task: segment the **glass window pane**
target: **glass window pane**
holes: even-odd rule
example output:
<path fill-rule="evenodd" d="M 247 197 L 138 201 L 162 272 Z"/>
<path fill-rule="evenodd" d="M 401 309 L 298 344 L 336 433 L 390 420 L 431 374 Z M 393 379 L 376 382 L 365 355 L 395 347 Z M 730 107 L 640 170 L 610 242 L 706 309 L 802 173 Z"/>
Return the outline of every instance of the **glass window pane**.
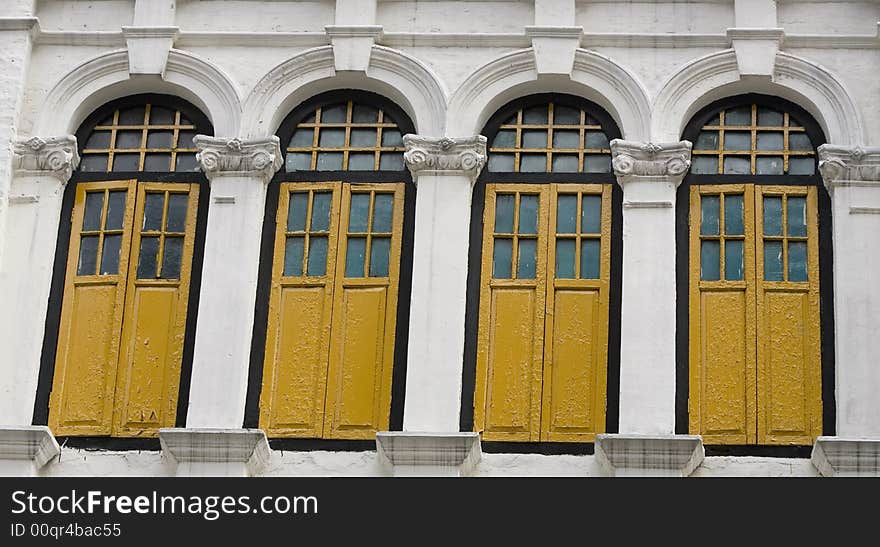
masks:
<path fill-rule="evenodd" d="M 398 147 L 403 146 L 402 136 L 399 130 L 390 128 L 386 128 L 382 130 L 382 136 L 381 143 L 383 147 Z"/>
<path fill-rule="evenodd" d="M 345 143 L 345 129 L 339 128 L 321 128 L 319 135 L 319 146 L 324 147 L 343 147 Z"/>
<path fill-rule="evenodd" d="M 576 149 L 580 148 L 580 139 L 578 131 L 568 131 L 556 130 L 553 134 L 553 148 L 570 149 Z"/>
<path fill-rule="evenodd" d="M 536 274 L 536 246 L 537 240 L 533 239 L 520 239 L 518 245 L 518 258 L 517 279 L 534 279 Z"/>
<path fill-rule="evenodd" d="M 782 175 L 784 171 L 783 169 L 784 165 L 782 157 L 772 157 L 760 156 L 756 158 L 756 174 L 763 175 Z"/>
<path fill-rule="evenodd" d="M 758 107 L 757 122 L 759 126 L 770 126 L 779 127 L 783 125 L 783 113 L 764 107 Z"/>
<path fill-rule="evenodd" d="M 789 149 L 795 151 L 809 151 L 813 150 L 812 144 L 806 133 L 797 132 L 789 133 Z"/>
<path fill-rule="evenodd" d="M 151 172 L 163 172 L 170 171 L 171 155 L 170 153 L 164 154 L 153 153 L 151 154 L 145 154 L 144 165 L 144 171 Z"/>
<path fill-rule="evenodd" d="M 804 126 L 800 123 L 790 114 L 789 117 L 789 127 L 802 127 Z"/>
<path fill-rule="evenodd" d="M 716 113 L 715 115 L 714 115 L 706 121 L 705 125 L 713 126 L 717 126 L 720 125 L 720 115 Z"/>
<path fill-rule="evenodd" d="M 382 237 L 372 239 L 371 244 L 369 274 L 370 277 L 387 277 L 389 273 L 390 243 L 391 239 Z"/>
<path fill-rule="evenodd" d="M 356 104 L 353 105 L 352 120 L 355 123 L 374 123 L 378 121 L 378 109 L 370 105 Z"/>
<path fill-rule="evenodd" d="M 584 154 L 584 166 L 583 171 L 590 173 L 611 173 L 611 155 L 609 154 L 594 155 L 590 154 Z"/>
<path fill-rule="evenodd" d="M 285 244 L 284 267 L 283 276 L 302 276 L 302 266 L 304 250 L 304 237 L 300 236 L 287 237 Z"/>
<path fill-rule="evenodd" d="M 201 170 L 195 158 L 195 154 L 178 154 L 176 160 L 176 166 L 175 171 L 180 172 L 193 172 Z"/>
<path fill-rule="evenodd" d="M 815 173 L 815 159 L 812 157 L 797 158 L 791 157 L 789 159 L 789 169 L 788 174 L 795 175 L 811 175 Z"/>
<path fill-rule="evenodd" d="M 581 279 L 598 279 L 600 276 L 600 240 L 596 239 L 581 239 Z"/>
<path fill-rule="evenodd" d="M 341 104 L 323 106 L 321 113 L 321 123 L 341 123 L 346 121 L 347 104 L 343 103 Z"/>
<path fill-rule="evenodd" d="M 552 171 L 565 173 L 568 172 L 578 172 L 579 167 L 578 164 L 578 155 L 553 154 L 552 159 Z"/>
<path fill-rule="evenodd" d="M 602 200 L 601 196 L 595 195 L 582 195 L 582 208 L 581 233 L 586 234 L 599 234 L 601 231 L 601 214 Z"/>
<path fill-rule="evenodd" d="M 751 174 L 751 166 L 750 157 L 725 156 L 724 161 L 724 167 L 723 174 Z"/>
<path fill-rule="evenodd" d="M 380 157 L 380 162 L 379 169 L 385 171 L 400 171 L 404 169 L 403 153 L 391 153 L 383 152 Z"/>
<path fill-rule="evenodd" d="M 161 270 L 161 278 L 166 279 L 180 279 L 180 274 L 184 239 L 184 237 L 166 237 L 164 242 L 163 259 Z"/>
<path fill-rule="evenodd" d="M 375 155 L 372 151 L 367 153 L 349 153 L 348 169 L 355 171 L 369 171 L 375 169 Z"/>
<path fill-rule="evenodd" d="M 328 247 L 328 238 L 325 236 L 311 236 L 309 240 L 308 257 L 308 276 L 316 277 L 325 275 L 326 271 Z"/>
<path fill-rule="evenodd" d="M 701 274 L 701 280 L 714 281 L 720 279 L 720 245 L 718 241 L 707 240 L 701 242 L 700 258 Z"/>
<path fill-rule="evenodd" d="M 555 271 L 555 277 L 561 279 L 575 279 L 576 239 L 556 239 L 556 246 Z"/>
<path fill-rule="evenodd" d="M 746 126 L 751 125 L 751 106 L 750 105 L 730 109 L 725 111 L 725 125 Z"/>
<path fill-rule="evenodd" d="M 288 208 L 287 232 L 300 232 L 305 231 L 308 208 L 308 192 L 291 192 Z"/>
<path fill-rule="evenodd" d="M 805 237 L 807 233 L 806 219 L 805 198 L 798 196 L 791 196 L 787 198 L 787 235 L 797 237 Z"/>
<path fill-rule="evenodd" d="M 701 196 L 701 228 L 700 233 L 703 235 L 715 235 L 719 234 L 720 223 L 719 218 L 720 205 L 718 196 Z"/>
<path fill-rule="evenodd" d="M 352 128 L 350 135 L 350 146 L 355 147 L 368 147 L 373 148 L 377 146 L 377 130 L 370 128 Z"/>
<path fill-rule="evenodd" d="M 105 150 L 110 148 L 110 139 L 111 133 L 108 131 L 93 131 L 85 143 L 84 149 L 96 149 Z"/>
<path fill-rule="evenodd" d="M 108 208 L 105 223 L 105 230 L 115 230 L 122 229 L 125 212 L 127 191 L 109 191 Z M 86 210 L 88 211 L 88 201 Z"/>
<path fill-rule="evenodd" d="M 718 156 L 692 156 L 691 173 L 698 174 L 718 174 Z"/>
<path fill-rule="evenodd" d="M 523 110 L 523 124 L 546 124 L 548 120 L 548 109 L 547 105 L 541 105 L 539 106 L 531 107 Z"/>
<path fill-rule="evenodd" d="M 137 279 L 156 279 L 158 248 L 159 249 L 159 237 L 142 237 L 140 241 L 139 256 L 138 260 L 137 275 Z"/>
<path fill-rule="evenodd" d="M 724 220 L 725 226 L 724 233 L 730 235 L 740 235 L 744 234 L 743 214 L 743 195 L 724 195 Z"/>
<path fill-rule="evenodd" d="M 743 280 L 743 241 L 739 240 L 725 240 L 725 280 Z"/>
<path fill-rule="evenodd" d="M 783 150 L 783 132 L 758 132 L 756 142 L 758 150 L 771 151 Z"/>
<path fill-rule="evenodd" d="M 115 149 L 141 149 L 142 131 L 138 130 L 136 131 L 118 131 L 116 137 L 116 142 Z"/>
<path fill-rule="evenodd" d="M 177 149 L 195 149 L 195 146 L 193 142 L 193 139 L 196 133 L 193 131 L 179 131 L 178 138 Z"/>
<path fill-rule="evenodd" d="M 368 228 L 368 224 L 370 200 L 370 193 L 351 193 L 349 224 L 348 228 L 349 232 L 367 232 Z"/>
<path fill-rule="evenodd" d="M 346 263 L 345 277 L 364 277 L 365 252 L 366 246 L 366 237 L 348 237 Z"/>
<path fill-rule="evenodd" d="M 286 170 L 289 172 L 299 170 L 310 170 L 311 168 L 312 153 L 288 153 L 286 156 Z"/>
<path fill-rule="evenodd" d="M 79 170 L 85 172 L 106 172 L 108 169 L 108 154 L 86 154 L 81 157 L 81 161 L 79 166 Z"/>
<path fill-rule="evenodd" d="M 162 221 L 165 199 L 164 193 L 155 193 L 151 192 L 146 194 L 146 198 L 144 208 L 144 217 L 142 227 L 142 231 L 161 231 L 162 227 Z"/>
<path fill-rule="evenodd" d="M 328 192 L 315 192 L 313 195 L 312 212 L 310 229 L 313 231 L 325 231 L 329 230 L 330 218 L 330 213 L 332 198 L 332 193 Z"/>
<path fill-rule="evenodd" d="M 783 269 L 782 242 L 778 241 L 764 241 L 764 279 L 768 281 L 783 281 Z"/>
<path fill-rule="evenodd" d="M 495 218 L 494 233 L 513 233 L 514 229 L 514 205 L 515 197 L 511 194 L 496 194 L 496 201 Z"/>
<path fill-rule="evenodd" d="M 168 232 L 185 232 L 186 228 L 186 221 L 188 201 L 188 195 L 183 193 L 170 193 L 165 230 Z"/>
<path fill-rule="evenodd" d="M 374 206 L 372 228 L 372 233 L 390 233 L 392 230 L 393 208 L 393 194 L 381 193 L 377 193 L 374 197 Z"/>
<path fill-rule="evenodd" d="M 585 131 L 585 142 L 584 149 L 608 149 L 610 146 L 609 141 L 604 132 L 598 131 Z"/>
<path fill-rule="evenodd" d="M 693 148 L 696 150 L 718 150 L 719 136 L 718 131 L 702 131 L 698 136 Z"/>
<path fill-rule="evenodd" d="M 104 197 L 104 191 L 87 192 L 82 228 L 83 231 L 96 231 L 101 229 L 101 219 Z"/>
<path fill-rule="evenodd" d="M 170 125 L 174 123 L 175 115 L 175 111 L 167 108 L 153 105 L 151 106 L 150 119 L 150 123 L 154 125 Z"/>
<path fill-rule="evenodd" d="M 724 150 L 731 151 L 749 151 L 752 149 L 751 142 L 751 136 L 750 132 L 728 131 L 724 135 Z"/>
<path fill-rule="evenodd" d="M 763 223 L 765 235 L 782 235 L 782 197 L 764 197 L 763 202 Z"/>
<path fill-rule="evenodd" d="M 338 170 L 343 170 L 343 153 L 328 153 L 322 152 L 317 155 L 316 169 L 321 171 Z"/>
<path fill-rule="evenodd" d="M 799 282 L 807 281 L 807 246 L 806 242 L 800 241 L 793 241 L 788 243 L 788 281 Z"/>
<path fill-rule="evenodd" d="M 507 279 L 511 278 L 512 264 L 512 239 L 500 238 L 495 238 L 493 248 L 493 272 L 492 277 L 498 279 Z"/>
<path fill-rule="evenodd" d="M 512 148 L 516 147 L 516 130 L 499 130 L 496 134 L 491 146 L 494 148 Z"/>
<path fill-rule="evenodd" d="M 157 131 L 148 131 L 147 148 L 154 148 L 171 149 L 173 142 L 173 132 L 169 130 L 161 130 Z"/>
<path fill-rule="evenodd" d="M 139 171 L 139 162 L 140 158 L 139 154 L 114 154 L 113 171 L 121 171 L 130 172 Z"/>
<path fill-rule="evenodd" d="M 314 144 L 314 128 L 300 128 L 296 130 L 291 139 L 288 146 L 291 148 L 311 148 Z"/>
<path fill-rule="evenodd" d="M 567 195 L 559 194 L 557 201 L 557 225 L 556 229 L 557 233 L 576 233 L 577 209 L 577 196 L 569 194 Z"/>
<path fill-rule="evenodd" d="M 554 104 L 554 124 L 563 125 L 578 125 L 580 122 L 580 110 L 562 105 Z"/>
<path fill-rule="evenodd" d="M 78 262 L 77 275 L 95 275 L 97 264 L 97 255 L 99 240 L 99 236 L 82 236 L 80 240 L 79 260 Z"/>
<path fill-rule="evenodd" d="M 520 172 L 546 172 L 546 154 L 521 154 L 520 159 Z"/>
<path fill-rule="evenodd" d="M 144 106 L 137 106 L 139 107 L 128 108 L 119 111 L 118 124 L 121 125 L 143 125 L 145 118 L 145 110 Z"/>
<path fill-rule="evenodd" d="M 548 134 L 547 130 L 524 130 L 522 133 L 522 148 L 532 148 L 543 149 L 547 148 Z"/>
<path fill-rule="evenodd" d="M 488 163 L 488 167 L 491 172 L 514 172 L 514 154 L 506 154 L 490 153 Z"/>
<path fill-rule="evenodd" d="M 535 195 L 521 195 L 520 198 L 518 234 L 537 234 L 539 197 Z"/>

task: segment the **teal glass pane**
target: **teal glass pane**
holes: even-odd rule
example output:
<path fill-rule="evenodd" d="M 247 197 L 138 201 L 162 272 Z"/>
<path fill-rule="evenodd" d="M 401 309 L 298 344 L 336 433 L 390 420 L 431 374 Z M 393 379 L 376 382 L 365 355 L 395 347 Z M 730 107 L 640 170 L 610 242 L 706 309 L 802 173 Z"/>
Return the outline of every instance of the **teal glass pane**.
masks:
<path fill-rule="evenodd" d="M 157 274 L 157 261 L 159 245 L 159 237 L 142 237 L 140 241 L 139 256 L 137 271 L 137 279 L 155 279 Z"/>
<path fill-rule="evenodd" d="M 578 155 L 553 154 L 552 159 L 552 172 L 566 172 L 570 173 L 577 172 L 579 168 L 578 163 Z"/>
<path fill-rule="evenodd" d="M 533 148 L 542 149 L 547 148 L 548 136 L 548 132 L 545 130 L 524 130 L 522 133 L 522 148 Z"/>
<path fill-rule="evenodd" d="M 345 129 L 339 128 L 321 128 L 319 136 L 319 146 L 324 147 L 343 147 L 345 142 Z"/>
<path fill-rule="evenodd" d="M 374 206 L 372 228 L 372 233 L 389 233 L 392 231 L 393 209 L 393 202 L 394 198 L 393 194 L 381 193 L 377 193 L 374 197 Z"/>
<path fill-rule="evenodd" d="M 114 275 L 118 273 L 119 252 L 120 250 L 122 235 L 106 235 L 104 238 L 99 275 Z"/>
<path fill-rule="evenodd" d="M 599 279 L 600 275 L 600 240 L 596 239 L 581 239 L 581 271 L 580 275 L 581 279 Z"/>
<path fill-rule="evenodd" d="M 782 157 L 770 156 L 758 156 L 756 159 L 756 174 L 763 175 L 782 175 L 784 172 L 784 165 Z"/>
<path fill-rule="evenodd" d="M 403 145 L 401 133 L 397 129 L 385 128 L 382 132 L 382 138 L 381 143 L 383 147 L 399 147 Z"/>
<path fill-rule="evenodd" d="M 764 241 L 764 279 L 768 281 L 783 281 L 783 267 L 782 242 L 778 241 Z"/>
<path fill-rule="evenodd" d="M 815 172 L 815 159 L 812 157 L 797 158 L 793 157 L 789 157 L 789 169 L 788 174 L 795 175 L 813 175 Z"/>
<path fill-rule="evenodd" d="M 99 240 L 99 236 L 82 236 L 80 240 L 79 260 L 78 262 L 77 275 L 95 275 L 97 266 L 97 256 Z"/>
<path fill-rule="evenodd" d="M 520 195 L 518 234 L 537 234 L 538 219 L 539 197 L 535 195 Z"/>
<path fill-rule="evenodd" d="M 764 235 L 768 235 L 772 236 L 779 235 L 783 235 L 782 226 L 782 197 L 764 197 L 763 202 L 763 217 Z"/>
<path fill-rule="evenodd" d="M 152 153 L 150 154 L 145 154 L 144 161 L 144 171 L 149 172 L 157 172 L 170 171 L 171 156 L 170 153 L 163 154 L 157 153 Z"/>
<path fill-rule="evenodd" d="M 147 193 L 144 208 L 143 231 L 160 231 L 162 228 L 162 221 L 164 205 L 164 193 Z"/>
<path fill-rule="evenodd" d="M 582 195 L 582 207 L 581 230 L 581 234 L 597 234 L 601 233 L 601 212 L 602 200 L 601 196 L 595 195 Z"/>
<path fill-rule="evenodd" d="M 519 239 L 518 258 L 517 279 L 534 279 L 536 274 L 536 246 L 537 240 L 533 239 Z"/>
<path fill-rule="evenodd" d="M 560 194 L 557 200 L 557 220 L 556 233 L 576 233 L 577 229 L 577 195 L 568 195 Z"/>
<path fill-rule="evenodd" d="M 372 152 L 362 153 L 364 152 L 359 153 L 351 152 L 349 155 L 348 166 L 348 170 L 357 171 L 367 171 L 374 170 L 375 166 L 375 154 Z"/>
<path fill-rule="evenodd" d="M 291 139 L 289 145 L 292 148 L 309 148 L 313 146 L 314 128 L 301 128 L 296 130 Z"/>
<path fill-rule="evenodd" d="M 488 164 L 489 171 L 494 172 L 514 172 L 514 154 L 506 154 L 490 153 Z"/>
<path fill-rule="evenodd" d="M 799 132 L 789 133 L 789 149 L 793 151 L 809 151 L 813 150 L 813 146 L 807 134 Z"/>
<path fill-rule="evenodd" d="M 560 149 L 578 149 L 580 146 L 579 135 L 579 131 L 573 131 L 555 130 L 553 134 L 553 147 Z"/>
<path fill-rule="evenodd" d="M 311 170 L 312 153 L 287 153 L 286 158 L 286 163 L 285 168 L 288 172 L 300 170 Z"/>
<path fill-rule="evenodd" d="M 311 231 L 325 231 L 329 230 L 332 195 L 330 192 L 316 192 L 313 194 L 312 213 L 310 227 Z"/>
<path fill-rule="evenodd" d="M 784 141 L 782 132 L 758 132 L 757 134 L 756 145 L 758 150 L 767 151 L 779 151 L 783 150 L 783 143 Z"/>
<path fill-rule="evenodd" d="M 700 156 L 692 156 L 691 173 L 698 174 L 718 174 L 718 156 Z"/>
<path fill-rule="evenodd" d="M 173 142 L 173 131 L 159 130 L 157 131 L 148 131 L 147 148 L 156 149 L 171 149 Z"/>
<path fill-rule="evenodd" d="M 343 170 L 343 153 L 330 153 L 322 152 L 317 154 L 316 170 L 326 171 L 331 170 Z"/>
<path fill-rule="evenodd" d="M 749 151 L 752 149 L 751 144 L 751 136 L 750 132 L 734 131 L 726 131 L 724 137 L 724 150 L 729 151 Z"/>
<path fill-rule="evenodd" d="M 178 136 L 178 140 L 177 149 L 194 149 L 195 147 L 193 140 L 196 133 L 195 131 L 179 131 Z"/>
<path fill-rule="evenodd" d="M 555 277 L 561 279 L 571 279 L 575 278 L 576 242 L 574 239 L 556 239 L 556 246 L 555 271 Z"/>
<path fill-rule="evenodd" d="M 101 229 L 101 219 L 104 197 L 104 191 L 97 192 L 87 192 L 86 199 L 82 230 L 85 231 L 96 231 Z"/>
<path fill-rule="evenodd" d="M 353 193 L 351 196 L 348 232 L 362 233 L 368 231 L 368 225 L 370 201 L 370 193 Z"/>
<path fill-rule="evenodd" d="M 726 156 L 724 159 L 723 172 L 725 174 L 751 174 L 751 165 L 749 157 Z"/>
<path fill-rule="evenodd" d="M 502 125 L 512 125 L 517 123 L 517 116 L 518 115 L 514 114 L 504 121 Z"/>
<path fill-rule="evenodd" d="M 113 162 L 113 171 L 128 172 L 134 172 L 139 171 L 139 161 L 140 157 L 139 154 L 115 154 Z"/>
<path fill-rule="evenodd" d="M 718 131 L 702 131 L 698 136 L 694 146 L 694 150 L 718 150 L 719 139 L 719 135 Z"/>
<path fill-rule="evenodd" d="M 177 154 L 176 161 L 175 171 L 180 172 L 196 172 L 201 170 L 199 165 L 196 160 L 195 154 Z"/>
<path fill-rule="evenodd" d="M 803 127 L 793 116 L 789 115 L 789 127 Z"/>
<path fill-rule="evenodd" d="M 585 142 L 584 149 L 608 149 L 610 146 L 609 141 L 604 132 L 598 131 L 585 131 Z"/>
<path fill-rule="evenodd" d="M 589 173 L 611 173 L 611 154 L 584 154 L 584 160 L 583 171 Z"/>
<path fill-rule="evenodd" d="M 378 135 L 377 134 L 377 130 L 372 128 L 352 128 L 350 134 L 350 147 L 376 147 Z"/>
<path fill-rule="evenodd" d="M 516 130 L 499 130 L 493 140 L 492 147 L 495 148 L 516 148 Z"/>
<path fill-rule="evenodd" d="M 118 120 L 118 125 L 143 125 L 145 118 L 145 109 L 143 105 L 136 107 L 120 110 Z"/>
<path fill-rule="evenodd" d="M 740 235 L 744 234 L 743 212 L 743 195 L 725 195 L 724 200 L 724 233 L 728 235 Z"/>
<path fill-rule="evenodd" d="M 372 277 L 387 277 L 389 273 L 390 245 L 391 239 L 383 237 L 380 238 L 374 237 L 371 242 L 369 276 Z"/>
<path fill-rule="evenodd" d="M 580 122 L 580 110 L 573 108 L 556 104 L 554 107 L 554 124 L 561 125 L 578 125 Z"/>
<path fill-rule="evenodd" d="M 792 196 L 787 198 L 787 235 L 797 237 L 805 237 L 807 233 L 805 201 L 805 197 L 796 197 Z"/>
<path fill-rule="evenodd" d="M 154 125 L 170 125 L 174 123 L 175 111 L 173 110 L 153 105 L 151 108 L 150 117 L 150 123 Z"/>
<path fill-rule="evenodd" d="M 548 105 L 542 105 L 525 109 L 524 108 L 522 118 L 524 124 L 546 124 L 548 121 Z"/>
<path fill-rule="evenodd" d="M 108 169 L 108 154 L 85 154 L 81 157 L 81 161 L 79 166 L 79 170 L 85 172 L 106 172 Z"/>
<path fill-rule="evenodd" d="M 347 106 L 344 104 L 328 105 L 322 108 L 321 117 L 321 123 L 341 123 L 346 121 L 346 114 Z"/>
<path fill-rule="evenodd" d="M 166 237 L 164 244 L 163 256 L 163 260 L 161 268 L 160 277 L 164 279 L 179 279 L 181 267 L 184 237 Z"/>
<path fill-rule="evenodd" d="M 720 245 L 718 241 L 702 241 L 701 244 L 700 254 L 701 280 L 714 281 L 720 279 Z"/>
<path fill-rule="evenodd" d="M 746 126 L 751 125 L 751 105 L 729 109 L 725 113 L 725 125 L 740 126 Z"/>
<path fill-rule="evenodd" d="M 720 209 L 720 201 L 718 196 L 701 196 L 701 235 L 719 235 L 720 223 L 719 215 Z"/>
<path fill-rule="evenodd" d="M 800 241 L 794 241 L 788 243 L 788 281 L 799 282 L 807 281 L 807 246 L 806 242 Z"/>
<path fill-rule="evenodd" d="M 318 111 L 313 111 L 307 115 L 302 119 L 300 123 L 314 123 L 316 120 L 316 112 Z"/>
<path fill-rule="evenodd" d="M 514 195 L 508 194 L 496 194 L 496 200 L 495 219 L 494 232 L 499 233 L 513 233 L 514 229 L 514 207 L 515 199 Z"/>
<path fill-rule="evenodd" d="M 293 276 L 297 277 L 302 275 L 302 267 L 304 251 L 304 237 L 301 236 L 287 237 L 285 244 L 284 267 L 283 276 Z"/>
<path fill-rule="evenodd" d="M 310 236 L 309 242 L 307 272 L 309 276 L 314 277 L 326 275 L 326 269 L 328 245 L 328 238 L 325 236 Z"/>
<path fill-rule="evenodd" d="M 520 159 L 520 172 L 546 172 L 546 154 L 521 154 Z"/>
<path fill-rule="evenodd" d="M 122 229 L 126 206 L 127 191 L 111 191 L 109 193 L 108 206 L 105 224 L 105 230 L 115 230 Z M 176 212 L 169 207 L 169 217 L 168 222 L 170 225 L 172 214 Z M 87 212 L 88 210 L 88 196 L 87 198 Z"/>
<path fill-rule="evenodd" d="M 141 149 L 142 133 L 141 129 L 136 131 L 118 131 L 116 137 L 116 149 Z"/>
<path fill-rule="evenodd" d="M 348 237 L 346 263 L 345 277 L 356 277 L 354 278 L 364 277 L 365 254 L 366 248 L 366 238 L 362 237 Z"/>
<path fill-rule="evenodd" d="M 716 126 L 720 125 L 720 118 L 719 114 L 716 113 L 715 115 L 708 120 L 705 124 L 706 125 L 712 126 Z"/>
<path fill-rule="evenodd" d="M 188 195 L 181 193 L 170 193 L 169 197 L 165 231 L 168 232 L 186 232 L 186 221 L 188 201 Z"/>
<path fill-rule="evenodd" d="M 725 240 L 725 280 L 743 280 L 743 241 L 739 240 Z"/>
<path fill-rule="evenodd" d="M 400 171 L 404 169 L 403 153 L 393 153 L 383 152 L 380 157 L 380 162 L 379 169 L 385 171 Z"/>
<path fill-rule="evenodd" d="M 512 239 L 502 238 L 495 238 L 493 248 L 493 272 L 492 277 L 498 279 L 507 279 L 511 278 L 512 266 Z"/>
<path fill-rule="evenodd" d="M 84 149 L 93 150 L 109 150 L 111 133 L 108 131 L 94 131 L 89 136 L 84 146 Z"/>
<path fill-rule="evenodd" d="M 757 124 L 760 126 L 768 126 L 779 127 L 783 125 L 783 113 L 764 107 L 759 107 L 757 115 Z"/>
<path fill-rule="evenodd" d="M 368 105 L 354 104 L 352 112 L 352 121 L 355 123 L 374 123 L 378 121 L 378 109 Z"/>
<path fill-rule="evenodd" d="M 307 192 L 294 192 L 290 194 L 290 199 L 288 211 L 287 227 L 287 231 L 292 232 L 300 232 L 305 231 L 309 197 Z"/>

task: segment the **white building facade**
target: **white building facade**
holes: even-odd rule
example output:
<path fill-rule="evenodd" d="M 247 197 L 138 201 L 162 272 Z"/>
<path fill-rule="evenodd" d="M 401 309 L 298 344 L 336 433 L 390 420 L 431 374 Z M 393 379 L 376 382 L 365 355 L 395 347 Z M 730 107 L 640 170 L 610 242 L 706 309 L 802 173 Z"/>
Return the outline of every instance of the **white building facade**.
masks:
<path fill-rule="evenodd" d="M 819 476 L 880 474 L 880 294 L 874 287 L 880 244 L 880 1 L 703 0 L 689 1 L 498 0 L 6 0 L 0 13 L 0 469 L 6 475 L 78 476 L 252 475 L 257 476 L 517 476 L 530 475 Z"/>

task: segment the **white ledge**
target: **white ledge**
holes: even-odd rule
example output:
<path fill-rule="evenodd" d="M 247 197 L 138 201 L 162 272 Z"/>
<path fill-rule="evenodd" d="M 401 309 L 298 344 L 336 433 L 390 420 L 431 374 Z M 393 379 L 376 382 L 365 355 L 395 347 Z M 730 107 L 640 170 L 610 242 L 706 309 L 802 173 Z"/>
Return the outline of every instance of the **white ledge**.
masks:
<path fill-rule="evenodd" d="M 61 452 L 60 448 L 49 428 L 45 426 L 0 426 L 0 475 L 33 475 Z"/>
<path fill-rule="evenodd" d="M 377 456 L 381 464 L 390 469 L 393 476 L 462 476 L 471 473 L 481 458 L 481 448 L 479 434 L 474 432 L 446 433 L 400 432 L 380 432 L 376 434 Z"/>
<path fill-rule="evenodd" d="M 701 437 L 697 435 L 647 435 L 625 434 L 598 434 L 595 443 L 595 457 L 604 473 L 609 476 L 653 476 L 688 477 L 700 464 L 704 458 L 704 450 Z"/>
<path fill-rule="evenodd" d="M 228 476 L 244 476 L 257 474 L 264 469 L 268 462 L 270 451 L 265 434 L 262 430 L 256 429 L 171 428 L 160 428 L 159 435 L 163 454 L 178 465 L 177 475 Z"/>
<path fill-rule="evenodd" d="M 811 461 L 822 476 L 831 477 L 880 477 L 880 439 L 850 439 L 824 436 L 817 439 L 812 449 Z"/>

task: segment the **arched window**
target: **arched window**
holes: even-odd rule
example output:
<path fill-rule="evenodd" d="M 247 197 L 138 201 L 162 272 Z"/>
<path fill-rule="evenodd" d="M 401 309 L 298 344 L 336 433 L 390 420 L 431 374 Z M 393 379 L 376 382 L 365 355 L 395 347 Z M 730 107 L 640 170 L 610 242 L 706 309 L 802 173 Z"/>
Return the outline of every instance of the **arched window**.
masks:
<path fill-rule="evenodd" d="M 679 373 L 678 390 L 687 394 L 687 407 L 679 397 L 679 431 L 686 414 L 689 433 L 700 434 L 707 445 L 810 445 L 823 431 L 823 397 L 827 410 L 832 387 L 822 377 L 831 373 L 830 214 L 828 196 L 817 173 L 817 147 L 825 141 L 820 127 L 802 108 L 774 97 L 747 95 L 725 99 L 708 106 L 693 118 L 682 137 L 694 142 L 692 168 L 679 191 Z"/>
<path fill-rule="evenodd" d="M 274 178 L 268 200 L 261 275 L 261 300 L 254 339 L 253 369 L 246 422 L 263 428 L 270 437 L 373 440 L 376 432 L 399 426 L 402 418 L 402 392 L 411 270 L 412 218 L 407 212 L 414 206 L 414 187 L 404 166 L 402 134 L 414 131 L 410 120 L 400 109 L 383 98 L 370 93 L 348 90 L 320 95 L 292 111 L 277 133 L 285 150 L 285 170 Z"/>
<path fill-rule="evenodd" d="M 482 173 L 475 189 L 472 225 L 469 292 L 463 428 L 481 431 L 483 441 L 552 442 L 593 442 L 595 434 L 616 429 L 617 396 L 608 392 L 609 377 L 615 386 L 619 359 L 619 319 L 610 310 L 619 309 L 620 227 L 619 215 L 620 191 L 611 172 L 610 139 L 620 137 L 613 120 L 596 105 L 576 97 L 549 94 L 532 96 L 509 103 L 491 118 L 484 131 L 489 143 L 488 168 Z M 466 391 L 474 385 L 473 397 Z"/>
<path fill-rule="evenodd" d="M 198 285 L 198 253 L 199 196 L 206 179 L 197 170 L 192 139 L 197 132 L 210 135 L 214 132 L 207 118 L 189 103 L 167 95 L 138 95 L 109 103 L 85 119 L 76 135 L 82 159 L 66 190 L 62 221 L 53 286 L 53 301 L 61 304 L 50 311 L 42 366 L 51 385 L 44 385 L 38 397 L 36 416 L 44 415 L 56 436 L 156 437 L 160 428 L 182 423 L 186 405 L 178 406 L 183 364 L 191 350 Z"/>

